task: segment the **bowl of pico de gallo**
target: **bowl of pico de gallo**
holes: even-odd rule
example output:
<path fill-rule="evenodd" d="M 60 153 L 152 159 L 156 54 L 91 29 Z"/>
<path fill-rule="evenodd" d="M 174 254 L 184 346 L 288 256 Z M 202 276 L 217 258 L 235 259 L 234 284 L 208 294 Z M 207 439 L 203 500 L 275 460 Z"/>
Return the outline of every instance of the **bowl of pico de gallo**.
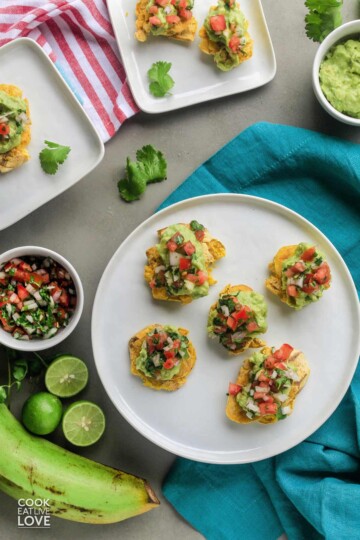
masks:
<path fill-rule="evenodd" d="M 75 328 L 82 314 L 84 299 L 83 287 L 78 273 L 68 260 L 52 250 L 36 246 L 24 246 L 9 250 L 0 255 L 0 343 L 13 349 L 25 351 L 39 351 L 55 346 L 68 337 Z"/>

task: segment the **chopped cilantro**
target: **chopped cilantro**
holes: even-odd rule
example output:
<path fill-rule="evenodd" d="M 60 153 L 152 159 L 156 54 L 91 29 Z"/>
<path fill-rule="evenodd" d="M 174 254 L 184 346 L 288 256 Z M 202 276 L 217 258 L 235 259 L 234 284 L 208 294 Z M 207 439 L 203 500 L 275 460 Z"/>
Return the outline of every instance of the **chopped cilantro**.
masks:
<path fill-rule="evenodd" d="M 197 221 L 196 220 L 192 220 L 190 223 L 190 227 L 192 231 L 203 230 L 204 230 L 204 226 Z"/>
<path fill-rule="evenodd" d="M 308 8 L 308 12 L 305 17 L 306 28 L 306 35 L 315 42 L 322 42 L 330 32 L 342 24 L 342 20 L 341 9 L 343 4 L 343 0 L 306 0 L 304 5 Z"/>
<path fill-rule="evenodd" d="M 168 73 L 172 65 L 170 62 L 158 61 L 151 66 L 147 73 L 150 81 L 149 89 L 152 95 L 156 97 L 164 97 L 174 85 L 174 81 Z"/>
<path fill-rule="evenodd" d="M 64 163 L 67 158 L 70 151 L 71 151 L 70 147 L 61 145 L 56 143 L 45 140 L 44 143 L 48 146 L 42 150 L 39 155 L 40 161 L 41 166 L 44 172 L 48 174 L 54 174 L 57 172 L 59 165 Z"/>

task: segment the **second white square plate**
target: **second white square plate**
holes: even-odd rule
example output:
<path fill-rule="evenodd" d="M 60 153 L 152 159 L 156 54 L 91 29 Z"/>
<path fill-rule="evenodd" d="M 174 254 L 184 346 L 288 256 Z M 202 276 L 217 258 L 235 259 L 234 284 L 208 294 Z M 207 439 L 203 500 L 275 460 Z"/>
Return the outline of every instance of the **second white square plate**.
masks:
<path fill-rule="evenodd" d="M 108 8 L 124 65 L 135 101 L 142 110 L 149 113 L 161 113 L 218 98 L 250 90 L 266 84 L 274 78 L 276 71 L 275 55 L 260 0 L 242 0 L 241 8 L 249 22 L 249 32 L 254 42 L 254 52 L 252 58 L 229 72 L 221 72 L 216 66 L 213 59 L 200 51 L 198 32 L 201 27 L 211 5 L 217 4 L 215 0 L 195 0 L 193 12 L 198 22 L 197 34 L 194 43 L 183 43 L 163 37 L 150 36 L 146 43 L 139 43 L 134 36 L 135 30 L 135 0 L 108 0 Z M 147 72 L 153 63 L 159 61 L 172 62 L 170 73 L 175 82 L 172 95 L 161 98 L 155 98 L 150 94 Z"/>

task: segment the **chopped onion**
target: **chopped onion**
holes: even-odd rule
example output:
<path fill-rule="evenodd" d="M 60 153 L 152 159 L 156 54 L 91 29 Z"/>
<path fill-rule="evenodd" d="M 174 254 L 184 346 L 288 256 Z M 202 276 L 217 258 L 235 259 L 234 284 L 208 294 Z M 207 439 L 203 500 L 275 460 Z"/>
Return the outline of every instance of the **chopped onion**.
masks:
<path fill-rule="evenodd" d="M 273 371 L 270 377 L 272 379 L 276 379 L 278 375 L 276 370 L 273 370 Z"/>
<path fill-rule="evenodd" d="M 156 274 L 160 272 L 161 271 L 167 270 L 165 269 L 167 268 L 163 265 L 160 265 L 155 268 L 155 272 Z"/>
<path fill-rule="evenodd" d="M 7 302 L 6 306 L 6 310 L 8 314 L 8 316 L 11 316 L 12 314 L 12 309 L 11 304 L 8 304 Z"/>
<path fill-rule="evenodd" d="M 296 372 L 290 369 L 288 369 L 288 370 L 284 372 L 284 375 L 290 379 L 296 382 L 300 381 L 300 379 Z"/>
<path fill-rule="evenodd" d="M 176 252 L 170 252 L 169 255 L 169 261 L 171 266 L 178 266 L 179 264 L 180 258 L 182 258 L 182 255 Z"/>
<path fill-rule="evenodd" d="M 172 9 L 170 5 L 166 5 L 168 6 L 165 6 L 164 11 L 168 16 L 171 13 Z"/>
<path fill-rule="evenodd" d="M 223 313 L 226 317 L 229 317 L 230 314 L 228 306 L 224 305 L 221 305 L 221 309 Z"/>
<path fill-rule="evenodd" d="M 20 317 L 19 313 L 17 312 L 15 312 L 12 316 L 13 320 L 16 322 Z"/>
<path fill-rule="evenodd" d="M 47 304 L 47 303 L 41 296 L 39 292 L 40 291 L 35 291 L 34 295 L 33 295 L 35 299 L 41 307 L 42 306 L 46 306 Z"/>
<path fill-rule="evenodd" d="M 195 283 L 188 280 L 186 280 L 185 279 L 184 284 L 187 290 L 192 291 L 194 289 L 195 285 Z"/>
<path fill-rule="evenodd" d="M 283 402 L 287 400 L 288 399 L 288 395 L 283 393 L 274 393 L 273 396 L 277 401 Z"/>
<path fill-rule="evenodd" d="M 23 326 L 24 329 L 28 335 L 30 335 L 34 333 L 35 332 L 35 328 L 31 326 Z"/>
<path fill-rule="evenodd" d="M 252 419 L 254 415 L 252 415 L 254 414 L 250 412 L 246 412 L 246 416 L 250 419 Z"/>
<path fill-rule="evenodd" d="M 160 356 L 158 352 L 157 354 L 152 357 L 152 361 L 155 367 L 158 367 L 160 364 Z"/>
<path fill-rule="evenodd" d="M 26 290 L 32 295 L 34 295 L 36 293 L 36 289 L 30 284 L 29 283 L 26 287 Z"/>
<path fill-rule="evenodd" d="M 255 386 L 255 391 L 257 392 L 264 393 L 268 393 L 270 391 L 270 387 Z"/>
<path fill-rule="evenodd" d="M 52 297 L 55 303 L 58 301 L 62 293 L 62 291 L 60 290 L 56 291 L 52 296 Z"/>
<path fill-rule="evenodd" d="M 260 410 L 258 406 L 251 400 L 249 400 L 246 405 L 247 409 L 254 412 L 259 412 Z"/>
<path fill-rule="evenodd" d="M 26 341 L 31 339 L 30 338 L 29 335 L 23 334 L 24 335 L 20 335 L 22 336 L 17 339 L 22 340 Z"/>
<path fill-rule="evenodd" d="M 282 414 L 287 415 L 291 413 L 291 407 L 289 406 L 284 406 L 286 407 L 282 407 L 281 410 Z"/>
<path fill-rule="evenodd" d="M 51 337 L 57 333 L 57 328 L 54 327 L 52 328 L 44 335 L 44 339 L 47 339 Z"/>
<path fill-rule="evenodd" d="M 31 315 L 27 315 L 26 318 L 32 325 L 34 322 L 34 320 L 32 316 Z"/>
<path fill-rule="evenodd" d="M 13 260 L 12 258 L 10 262 L 16 266 L 17 266 L 22 262 L 21 259 L 15 258 Z"/>
<path fill-rule="evenodd" d="M 6 278 L 6 273 L 1 271 L 0 272 L 0 279 L 2 279 Z"/>
<path fill-rule="evenodd" d="M 231 337 L 232 341 L 240 341 L 246 336 L 246 332 L 240 331 L 233 333 Z"/>

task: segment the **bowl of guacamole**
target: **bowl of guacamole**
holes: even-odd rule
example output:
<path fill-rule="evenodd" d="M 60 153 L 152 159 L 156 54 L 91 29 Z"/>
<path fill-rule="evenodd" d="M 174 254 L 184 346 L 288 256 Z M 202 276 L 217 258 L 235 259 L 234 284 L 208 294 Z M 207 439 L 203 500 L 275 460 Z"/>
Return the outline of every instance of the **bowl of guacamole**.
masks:
<path fill-rule="evenodd" d="M 338 27 L 326 37 L 319 47 L 314 60 L 313 69 L 313 86 L 316 97 L 325 110 L 336 119 L 344 123 L 360 127 L 360 20 L 355 20 Z"/>

